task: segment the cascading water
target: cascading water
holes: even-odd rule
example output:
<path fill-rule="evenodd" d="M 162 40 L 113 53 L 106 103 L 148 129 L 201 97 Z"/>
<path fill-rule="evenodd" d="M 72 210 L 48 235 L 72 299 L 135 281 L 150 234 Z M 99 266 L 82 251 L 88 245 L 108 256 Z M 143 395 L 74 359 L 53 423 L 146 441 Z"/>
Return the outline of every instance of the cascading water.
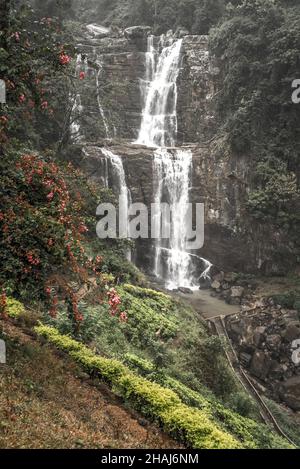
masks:
<path fill-rule="evenodd" d="M 81 134 L 81 127 L 79 122 L 83 109 L 81 102 L 81 97 L 80 92 L 77 92 L 74 100 L 71 115 L 71 120 L 70 131 L 73 142 L 78 142 L 82 141 L 83 137 Z M 87 59 L 82 60 L 82 55 L 78 53 L 76 61 L 75 74 L 75 78 L 77 78 L 80 72 L 83 68 L 86 74 L 88 68 Z"/>
<path fill-rule="evenodd" d="M 127 185 L 126 181 L 126 177 L 123 165 L 122 158 L 118 155 L 115 154 L 110 150 L 106 148 L 101 148 L 101 153 L 105 156 L 106 162 L 106 187 L 110 186 L 109 185 L 109 172 L 107 162 L 108 162 L 111 169 L 112 188 L 116 191 L 119 198 L 119 210 L 124 216 L 125 225 L 119 222 L 120 229 L 119 236 L 123 238 L 129 237 L 128 214 L 130 206 L 132 202 L 131 193 Z M 131 261 L 131 251 L 128 251 L 127 255 L 127 259 Z"/>
<path fill-rule="evenodd" d="M 96 63 L 98 67 L 98 71 L 96 73 L 96 79 L 97 99 L 99 111 L 103 122 L 106 136 L 106 138 L 110 138 L 112 137 L 109 126 L 104 109 L 102 105 L 100 93 L 101 88 L 100 85 L 100 76 L 102 72 L 103 68 L 103 66 L 100 58 L 97 54 L 97 58 Z"/>
<path fill-rule="evenodd" d="M 163 148 L 156 150 L 154 157 L 154 172 L 155 189 L 157 207 L 164 202 L 168 203 L 173 209 L 170 218 L 164 221 L 165 226 L 163 228 L 165 232 L 170 232 L 170 239 L 160 239 L 156 245 L 155 266 L 155 273 L 157 277 L 166 279 L 167 288 L 173 289 L 179 286 L 184 287 L 190 287 L 192 282 L 191 275 L 191 257 L 186 251 L 187 233 L 185 219 L 187 209 L 185 208 L 189 202 L 189 193 L 192 170 L 192 155 L 191 151 L 181 150 L 176 150 L 174 154 Z"/>
<path fill-rule="evenodd" d="M 196 286 L 195 267 L 194 258 L 200 259 L 205 270 L 202 275 L 207 277 L 211 266 L 209 262 L 196 256 L 191 255 L 186 248 L 188 236 L 186 217 L 190 191 L 193 163 L 191 150 L 182 149 L 169 149 L 165 147 L 175 147 L 177 134 L 177 79 L 179 75 L 182 43 L 182 39 L 178 40 L 168 37 L 162 36 L 155 47 L 155 39 L 152 35 L 148 39 L 148 47 L 146 55 L 146 75 L 145 80 L 141 81 L 141 91 L 144 102 L 144 107 L 139 135 L 136 143 L 157 148 L 154 154 L 153 165 L 155 203 L 156 211 L 154 218 L 161 228 L 161 233 L 169 232 L 170 236 L 165 238 L 161 237 L 156 241 L 155 249 L 154 274 L 164 280 L 167 288 L 190 287 Z M 168 220 L 161 216 L 163 207 L 166 202 L 172 208 L 171 216 Z"/>
<path fill-rule="evenodd" d="M 160 147 L 175 146 L 177 130 L 177 116 L 176 112 L 177 102 L 177 79 L 179 71 L 180 53 L 182 45 L 182 39 L 178 40 L 164 47 L 159 55 L 160 48 L 169 40 L 162 36 L 156 49 L 154 45 L 154 36 L 148 37 L 148 50 L 146 54 L 146 80 L 141 82 L 141 89 L 144 100 L 144 107 L 141 126 L 137 142 L 136 143 L 148 146 Z"/>

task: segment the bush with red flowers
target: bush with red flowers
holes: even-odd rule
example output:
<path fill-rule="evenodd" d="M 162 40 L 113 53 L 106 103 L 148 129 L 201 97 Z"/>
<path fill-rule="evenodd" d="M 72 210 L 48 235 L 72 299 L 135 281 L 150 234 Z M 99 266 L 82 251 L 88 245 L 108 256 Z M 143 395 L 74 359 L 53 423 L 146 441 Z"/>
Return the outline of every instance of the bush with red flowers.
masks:
<path fill-rule="evenodd" d="M 88 206 L 95 197 L 92 186 L 87 183 L 82 175 L 70 165 L 62 166 L 51 159 L 47 160 L 31 153 L 15 156 L 10 153 L 0 161 L 0 184 L 3 189 L 1 197 L 0 228 L 0 252 L 1 262 L 0 283 L 16 295 L 26 300 L 41 299 L 45 301 L 52 316 L 54 317 L 59 298 L 70 300 L 74 316 L 76 322 L 81 321 L 82 317 L 78 309 L 77 290 L 88 281 L 89 277 L 97 278 L 100 287 L 106 287 L 101 277 L 101 267 L 102 259 L 99 255 L 92 259 L 86 254 L 85 239 L 89 230 L 85 213 L 89 214 Z M 84 186 L 85 199 L 80 193 L 79 188 Z"/>

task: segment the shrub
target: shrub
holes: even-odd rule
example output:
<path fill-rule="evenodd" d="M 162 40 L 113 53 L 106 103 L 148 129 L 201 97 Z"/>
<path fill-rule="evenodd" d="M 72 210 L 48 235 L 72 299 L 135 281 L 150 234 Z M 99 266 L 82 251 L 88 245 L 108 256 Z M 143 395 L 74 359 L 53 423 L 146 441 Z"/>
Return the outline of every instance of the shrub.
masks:
<path fill-rule="evenodd" d="M 131 371 L 119 361 L 96 356 L 92 351 L 82 344 L 67 336 L 63 336 L 54 328 L 47 326 L 40 325 L 34 329 L 37 334 L 44 337 L 60 349 L 67 352 L 89 372 L 96 372 L 103 378 L 124 398 L 132 403 L 136 409 L 140 410 L 143 414 L 161 423 L 165 429 L 192 448 L 239 448 L 243 446 L 230 435 L 218 429 L 214 423 L 208 419 L 207 415 L 199 410 L 190 408 L 182 403 L 178 395 L 174 392 L 137 375 Z"/>
<path fill-rule="evenodd" d="M 16 318 L 20 317 L 24 312 L 25 314 L 25 309 L 24 305 L 20 302 L 12 298 L 8 297 L 7 300 L 7 312 L 9 317 L 12 318 Z"/>
<path fill-rule="evenodd" d="M 271 432 L 265 425 L 259 424 L 252 420 L 244 417 L 229 409 L 220 404 L 213 395 L 205 396 L 191 389 L 175 379 L 165 375 L 164 381 L 160 381 L 163 386 L 169 388 L 174 391 L 187 406 L 195 407 L 203 411 L 208 418 L 218 422 L 218 426 L 225 431 L 230 433 L 241 442 L 245 448 L 269 448 L 290 447 L 288 443 L 281 438 Z M 125 361 L 134 369 L 136 369 L 149 379 L 154 380 L 157 378 L 154 365 L 147 360 L 144 360 L 134 355 L 125 355 Z M 237 393 L 237 397 L 244 402 L 244 394 Z M 242 410 L 246 410 L 244 406 Z"/>

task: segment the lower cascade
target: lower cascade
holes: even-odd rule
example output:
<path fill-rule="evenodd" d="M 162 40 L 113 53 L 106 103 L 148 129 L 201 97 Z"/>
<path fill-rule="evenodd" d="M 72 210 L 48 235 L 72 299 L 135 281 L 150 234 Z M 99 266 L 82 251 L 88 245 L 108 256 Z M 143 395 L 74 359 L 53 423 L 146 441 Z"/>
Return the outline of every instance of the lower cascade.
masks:
<path fill-rule="evenodd" d="M 161 203 L 168 203 L 173 209 L 169 221 L 163 223 L 171 225 L 162 227 L 164 231 L 170 232 L 170 237 L 167 239 L 160 238 L 156 244 L 155 266 L 154 270 L 157 277 L 166 279 L 166 285 L 168 289 L 173 289 L 179 286 L 188 287 L 193 284 L 191 273 L 192 267 L 192 257 L 186 252 L 187 232 L 187 224 L 185 223 L 186 207 L 189 201 L 189 193 L 192 168 L 192 152 L 189 150 L 184 150 L 178 149 L 172 153 L 164 148 L 155 151 L 153 163 L 155 201 L 159 209 L 158 216 L 161 216 Z"/>

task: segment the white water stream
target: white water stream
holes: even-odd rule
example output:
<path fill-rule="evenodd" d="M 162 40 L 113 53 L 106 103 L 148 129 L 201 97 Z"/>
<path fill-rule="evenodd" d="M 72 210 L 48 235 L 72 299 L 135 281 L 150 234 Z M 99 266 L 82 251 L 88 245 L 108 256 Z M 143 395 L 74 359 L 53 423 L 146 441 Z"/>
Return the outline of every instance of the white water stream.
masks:
<path fill-rule="evenodd" d="M 105 184 L 107 188 L 109 185 L 109 166 L 111 170 L 112 181 L 113 183 L 112 185 L 116 192 L 119 197 L 119 210 L 124 216 L 123 218 L 125 222 L 124 226 L 119 220 L 119 236 L 123 238 L 129 238 L 130 235 L 129 230 L 128 218 L 129 208 L 132 202 L 131 193 L 127 185 L 126 178 L 122 158 L 114 153 L 110 150 L 106 148 L 101 148 L 101 153 L 105 156 L 106 162 L 106 179 Z M 129 250 L 127 254 L 127 259 L 131 261 L 131 253 Z"/>

